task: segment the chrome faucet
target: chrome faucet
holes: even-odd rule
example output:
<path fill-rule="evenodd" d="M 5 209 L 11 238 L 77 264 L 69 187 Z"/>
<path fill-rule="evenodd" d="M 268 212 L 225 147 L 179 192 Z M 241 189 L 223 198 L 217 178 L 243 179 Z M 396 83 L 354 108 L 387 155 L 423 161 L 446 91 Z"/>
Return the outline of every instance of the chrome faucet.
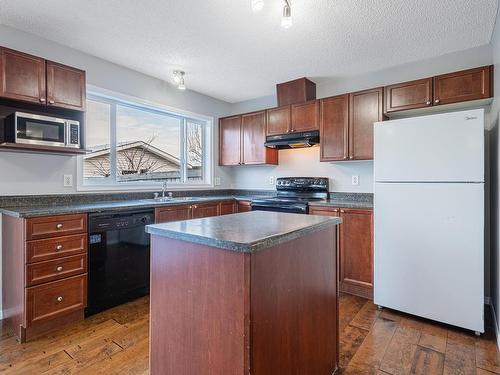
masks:
<path fill-rule="evenodd" d="M 163 181 L 162 192 L 162 198 L 165 198 L 165 194 L 167 189 L 167 181 L 165 181 L 167 180 Z"/>

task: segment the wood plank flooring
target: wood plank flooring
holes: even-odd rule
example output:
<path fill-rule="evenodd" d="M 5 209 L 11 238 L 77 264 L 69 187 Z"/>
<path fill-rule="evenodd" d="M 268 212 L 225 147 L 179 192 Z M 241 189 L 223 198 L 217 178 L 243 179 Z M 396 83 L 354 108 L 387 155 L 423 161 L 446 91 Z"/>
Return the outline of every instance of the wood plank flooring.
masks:
<path fill-rule="evenodd" d="M 500 358 L 492 327 L 488 327 L 487 333 L 478 339 L 472 333 L 385 309 L 380 312 L 372 302 L 359 297 L 342 294 L 340 301 L 341 354 L 339 375 L 402 375 L 406 374 L 439 375 L 485 375 L 500 374 Z M 19 344 L 7 329 L 0 324 L 0 374 L 65 374 L 102 375 L 107 374 L 143 375 L 148 374 L 149 317 L 148 312 L 149 298 L 143 298 L 136 301 L 110 310 L 30 343 Z"/>

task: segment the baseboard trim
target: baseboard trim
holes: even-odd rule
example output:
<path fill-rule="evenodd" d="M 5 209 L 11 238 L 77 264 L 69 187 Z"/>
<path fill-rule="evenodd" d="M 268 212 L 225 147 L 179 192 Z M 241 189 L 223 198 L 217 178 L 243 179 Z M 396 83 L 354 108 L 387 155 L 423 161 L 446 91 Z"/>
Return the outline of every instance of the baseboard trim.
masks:
<path fill-rule="evenodd" d="M 500 330 L 499 328 L 494 305 L 491 300 L 491 298 L 487 297 L 489 299 L 489 303 L 488 304 L 491 308 L 492 315 L 496 338 L 497 344 L 498 349 L 500 350 Z M 486 298 L 485 301 L 486 303 Z"/>

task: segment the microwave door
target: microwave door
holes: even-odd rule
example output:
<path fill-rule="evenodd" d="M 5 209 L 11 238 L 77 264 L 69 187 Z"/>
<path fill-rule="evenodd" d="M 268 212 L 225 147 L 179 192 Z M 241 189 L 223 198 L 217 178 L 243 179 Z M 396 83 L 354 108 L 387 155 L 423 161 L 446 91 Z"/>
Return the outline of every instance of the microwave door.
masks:
<path fill-rule="evenodd" d="M 16 135 L 16 143 L 21 143 L 65 147 L 66 129 L 66 125 L 64 120 L 52 119 L 48 120 L 43 118 L 43 116 L 36 116 L 34 115 L 29 117 L 19 116 L 17 118 Z"/>

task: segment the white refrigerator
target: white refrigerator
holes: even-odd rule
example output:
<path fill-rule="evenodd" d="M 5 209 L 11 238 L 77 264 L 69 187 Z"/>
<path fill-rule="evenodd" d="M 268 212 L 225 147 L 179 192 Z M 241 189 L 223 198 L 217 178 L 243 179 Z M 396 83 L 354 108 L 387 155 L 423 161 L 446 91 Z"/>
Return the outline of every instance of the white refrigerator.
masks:
<path fill-rule="evenodd" d="M 471 110 L 374 123 L 374 224 L 375 228 L 374 273 L 374 304 L 479 332 L 484 331 L 484 109 Z"/>

